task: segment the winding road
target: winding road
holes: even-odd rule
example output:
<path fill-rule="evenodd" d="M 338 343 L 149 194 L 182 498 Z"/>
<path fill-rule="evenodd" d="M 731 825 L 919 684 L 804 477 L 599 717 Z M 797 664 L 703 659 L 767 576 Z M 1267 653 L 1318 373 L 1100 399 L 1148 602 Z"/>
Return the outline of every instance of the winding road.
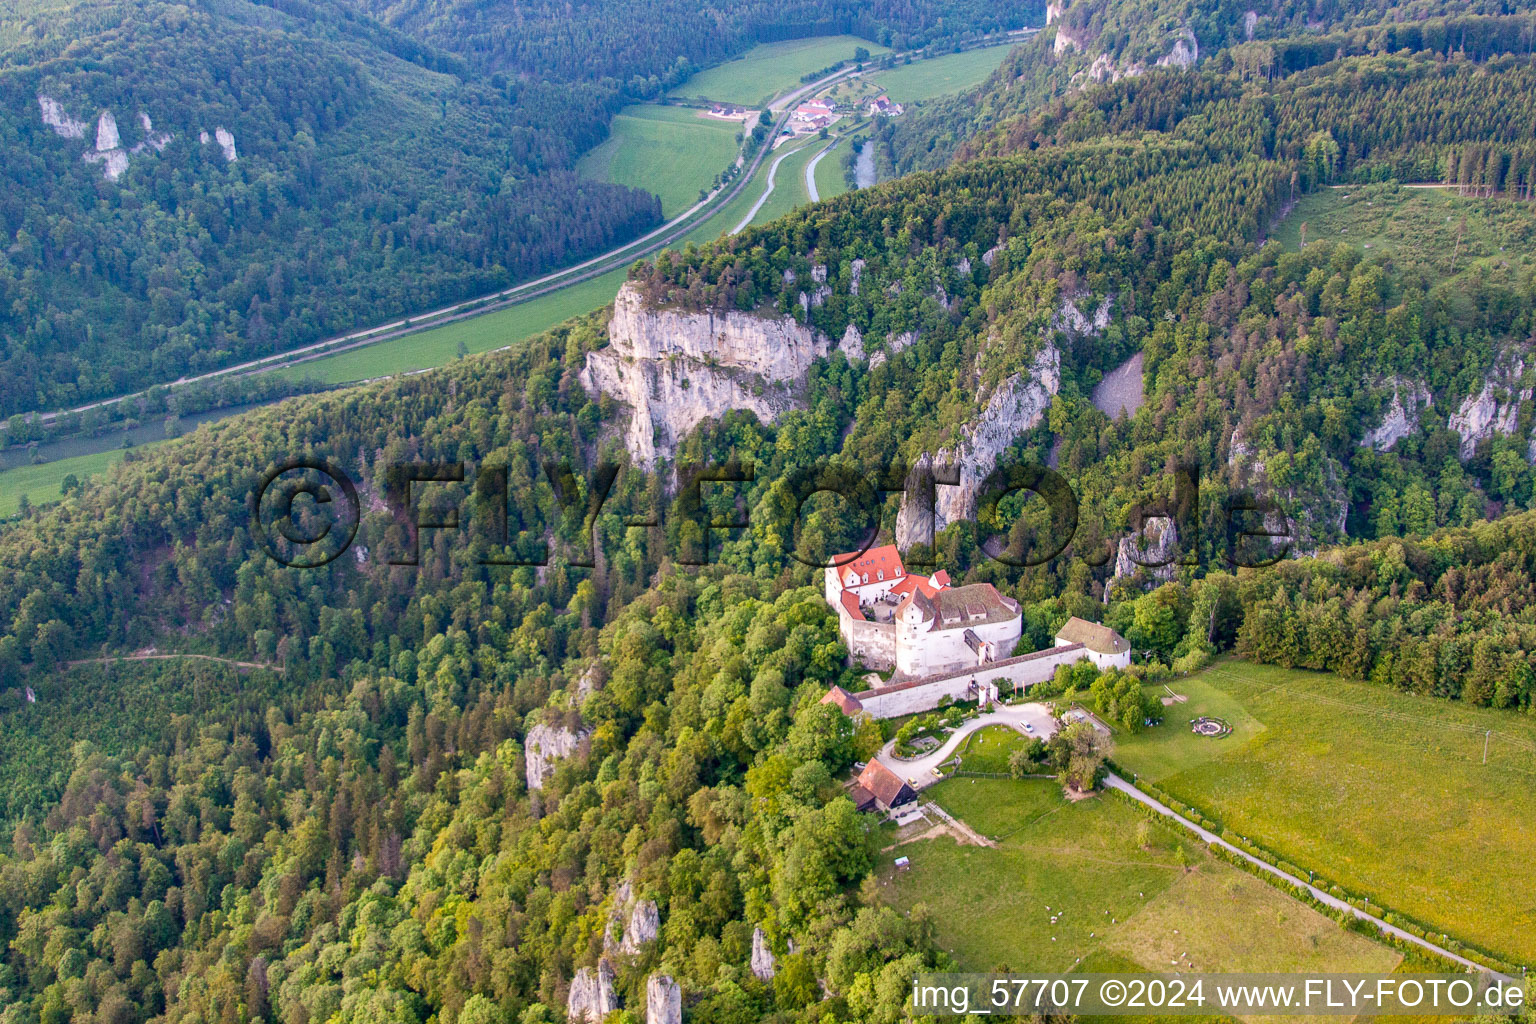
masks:
<path fill-rule="evenodd" d="M 1049 739 L 1057 730 L 1058 724 L 1046 705 L 1038 702 L 1011 706 L 999 705 L 996 710 L 977 716 L 956 729 L 935 751 L 914 759 L 900 759 L 893 754 L 895 740 L 888 742 L 877 755 L 878 760 L 917 790 L 940 781 L 933 771 L 950 758 L 955 750 L 973 733 L 980 729 L 995 725 L 1007 726 L 1029 738 Z"/>
<path fill-rule="evenodd" d="M 805 182 L 808 196 L 811 202 L 817 202 L 821 199 L 815 182 L 815 173 L 818 163 L 842 141 L 840 137 L 821 150 L 808 164 L 805 170 Z"/>

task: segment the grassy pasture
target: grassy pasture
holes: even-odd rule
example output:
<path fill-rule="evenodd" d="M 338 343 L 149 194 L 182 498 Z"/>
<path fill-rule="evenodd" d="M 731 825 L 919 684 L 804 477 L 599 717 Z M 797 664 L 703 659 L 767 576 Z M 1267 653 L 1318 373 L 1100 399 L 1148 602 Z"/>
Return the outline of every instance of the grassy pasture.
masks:
<path fill-rule="evenodd" d="M 982 832 L 1015 829 L 995 847 L 962 846 L 947 837 L 908 843 L 884 857 L 909 856 L 911 869 L 897 873 L 888 863 L 880 872 L 881 893 L 888 902 L 903 909 L 926 903 L 935 924 L 939 943 L 969 971 L 1189 970 L 1169 964 L 1174 958 L 1204 971 L 1256 969 L 1390 971 L 1400 958 L 1395 951 L 1340 928 L 1329 919 L 1205 853 L 1199 844 L 1163 825 L 1154 825 L 1148 848 L 1138 845 L 1139 814 L 1124 802 L 1103 797 L 1068 804 L 1053 781 L 951 779 L 928 791 L 942 806 Z M 1176 850 L 1182 846 L 1190 866 L 1180 869 Z"/>
<path fill-rule="evenodd" d="M 1010 43 L 936 57 L 877 72 L 872 76 L 892 100 L 905 104 L 962 92 L 981 84 L 1001 64 L 1013 47 Z"/>
<path fill-rule="evenodd" d="M 1388 184 L 1326 188 L 1301 197 L 1289 215 L 1276 227 L 1272 237 L 1291 251 L 1299 248 L 1303 223 L 1308 244 L 1323 240 L 1353 245 L 1372 256 L 1382 256 L 1401 264 L 1420 267 L 1429 277 L 1443 279 L 1453 276 L 1514 277 L 1536 264 L 1536 205 L 1505 196 L 1486 198 L 1461 197 L 1455 189 L 1410 187 Z"/>
<path fill-rule="evenodd" d="M 470 355 L 518 343 L 572 317 L 583 315 L 612 300 L 628 271 L 622 268 L 509 308 L 477 316 L 415 334 L 310 361 L 272 372 L 294 380 L 313 379 L 328 383 L 345 383 L 446 365 L 456 358 L 460 341 Z"/>
<path fill-rule="evenodd" d="M 1378 904 L 1517 962 L 1536 960 L 1536 904 L 1525 872 L 1533 833 L 1523 808 L 1536 777 L 1536 722 L 1512 713 L 1469 707 L 1346 681 L 1334 675 L 1224 661 L 1172 686 L 1191 700 L 1168 708 L 1165 725 L 1137 735 L 1120 737 L 1115 757 L 1122 766 L 1287 860 Z M 1221 740 L 1197 737 L 1187 729 L 1187 720 L 1201 714 L 1219 715 L 1234 725 L 1234 734 Z M 1489 761 L 1482 763 L 1486 733 Z"/>
<path fill-rule="evenodd" d="M 844 60 L 851 60 L 857 48 L 862 47 L 874 55 L 889 52 L 888 48 L 856 36 L 842 35 L 810 38 L 763 44 L 754 47 L 741 57 L 701 72 L 670 91 L 669 96 L 706 99 L 749 106 L 758 106 L 784 91 L 797 87 L 802 76 Z"/>
<path fill-rule="evenodd" d="M 785 147 L 798 146 L 779 166 L 774 176 L 775 188 L 753 219 L 752 225 L 766 224 L 809 202 L 810 198 L 805 182 L 805 170 L 811 159 L 831 142 L 813 136 L 803 142 L 788 142 Z M 762 189 L 754 186 L 754 200 L 762 194 Z M 824 159 L 823 163 L 836 158 L 835 150 Z M 774 153 L 774 158 L 783 153 L 782 149 Z M 762 179 L 766 184 L 766 173 Z"/>
<path fill-rule="evenodd" d="M 62 484 L 65 477 L 72 473 L 81 480 L 104 473 L 123 459 L 124 451 L 120 449 L 66 458 L 37 465 L 21 466 L 0 473 L 0 517 L 12 516 L 18 509 L 21 496 L 26 495 L 33 506 L 59 500 L 62 495 Z"/>
<path fill-rule="evenodd" d="M 960 750 L 963 770 L 990 773 L 1005 773 L 1009 771 L 1008 759 L 1013 750 L 1025 748 L 1030 742 L 1016 730 L 1006 725 L 992 725 L 972 732 Z"/>
<path fill-rule="evenodd" d="M 735 138 L 742 129 L 741 123 L 706 117 L 694 108 L 647 104 L 627 107 L 614 117 L 609 138 L 582 157 L 577 166 L 578 173 L 593 179 L 652 191 L 661 199 L 664 218 L 671 219 L 697 203 L 698 193 L 734 160 L 739 148 Z"/>
<path fill-rule="evenodd" d="M 855 147 L 862 143 L 862 139 L 844 139 L 820 161 L 813 173 L 819 197 L 823 201 L 851 190 L 844 177 L 844 160 L 851 147 Z"/>

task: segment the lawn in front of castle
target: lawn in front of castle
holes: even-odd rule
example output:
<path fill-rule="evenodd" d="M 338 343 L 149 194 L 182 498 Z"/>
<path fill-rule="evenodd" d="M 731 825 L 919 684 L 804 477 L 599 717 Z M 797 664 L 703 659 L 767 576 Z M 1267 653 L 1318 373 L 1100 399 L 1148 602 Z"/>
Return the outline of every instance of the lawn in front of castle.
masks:
<path fill-rule="evenodd" d="M 1123 970 L 1174 971 L 1391 971 L 1401 958 L 1394 950 L 1339 927 L 1335 922 L 1252 877 L 1210 856 L 1196 840 L 1160 823 L 1141 830 L 1142 814 L 1121 799 L 1106 795 L 1075 803 L 1066 801 L 1055 781 L 954 778 L 940 783 L 924 793 L 983 834 L 1002 837 L 994 848 L 961 845 L 948 837 L 911 842 L 883 854 L 879 891 L 890 904 L 904 910 L 926 904 L 939 942 L 967 971 L 1068 971 L 1111 961 Z M 909 858 L 907 870 L 893 868 L 897 855 Z M 1242 916 L 1230 913 L 1234 905 L 1246 908 Z"/>

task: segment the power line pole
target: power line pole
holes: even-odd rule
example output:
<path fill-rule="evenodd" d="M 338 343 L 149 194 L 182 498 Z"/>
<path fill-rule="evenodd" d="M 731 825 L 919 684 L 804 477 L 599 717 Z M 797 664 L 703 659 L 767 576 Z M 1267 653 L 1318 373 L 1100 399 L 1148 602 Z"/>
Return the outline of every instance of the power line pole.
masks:
<path fill-rule="evenodd" d="M 1491 734 L 1491 730 L 1487 730 L 1485 733 L 1485 746 L 1483 758 L 1483 764 L 1486 766 L 1489 740 Z"/>

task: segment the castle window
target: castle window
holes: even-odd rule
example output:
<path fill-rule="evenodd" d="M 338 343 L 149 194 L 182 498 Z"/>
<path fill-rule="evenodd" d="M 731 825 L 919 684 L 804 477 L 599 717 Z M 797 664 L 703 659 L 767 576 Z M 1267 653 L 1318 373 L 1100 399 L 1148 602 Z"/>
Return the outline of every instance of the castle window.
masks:
<path fill-rule="evenodd" d="M 862 575 L 862 583 L 867 584 L 869 580 L 867 572 Z"/>
<path fill-rule="evenodd" d="M 877 580 L 882 581 L 884 578 L 884 574 L 883 570 L 877 570 Z"/>

